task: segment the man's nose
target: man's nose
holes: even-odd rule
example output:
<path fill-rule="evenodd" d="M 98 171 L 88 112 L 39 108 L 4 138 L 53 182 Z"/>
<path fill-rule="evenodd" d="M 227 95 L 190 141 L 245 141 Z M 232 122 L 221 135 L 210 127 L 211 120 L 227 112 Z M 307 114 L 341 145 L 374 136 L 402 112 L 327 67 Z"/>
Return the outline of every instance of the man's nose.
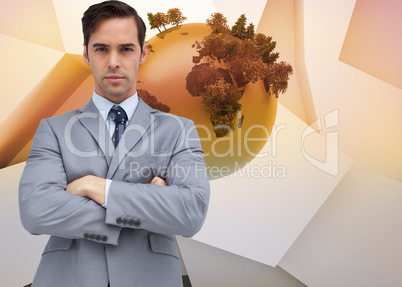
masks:
<path fill-rule="evenodd" d="M 112 69 L 118 69 L 120 67 L 120 63 L 119 56 L 117 52 L 111 52 L 109 56 L 109 68 Z"/>

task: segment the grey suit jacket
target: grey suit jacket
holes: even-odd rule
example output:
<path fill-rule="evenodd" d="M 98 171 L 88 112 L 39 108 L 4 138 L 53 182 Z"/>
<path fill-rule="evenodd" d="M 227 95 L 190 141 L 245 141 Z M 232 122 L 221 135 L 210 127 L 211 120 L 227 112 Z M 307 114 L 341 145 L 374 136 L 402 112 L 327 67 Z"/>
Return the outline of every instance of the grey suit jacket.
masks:
<path fill-rule="evenodd" d="M 152 109 L 141 100 L 116 150 L 107 131 L 105 123 L 91 99 L 84 108 L 41 121 L 33 141 L 29 157 L 20 182 L 19 197 L 21 221 L 26 230 L 33 234 L 51 234 L 33 282 L 33 287 L 106 287 L 109 281 L 111 287 L 154 286 L 181 286 L 181 274 L 174 234 L 190 237 L 200 230 L 205 218 L 209 200 L 209 182 L 206 175 L 203 154 L 197 132 L 192 121 Z M 67 184 L 85 175 L 92 175 L 112 179 L 106 209 L 89 199 L 71 194 L 65 191 Z M 150 180 L 156 175 L 166 179 L 167 186 L 149 185 Z"/>

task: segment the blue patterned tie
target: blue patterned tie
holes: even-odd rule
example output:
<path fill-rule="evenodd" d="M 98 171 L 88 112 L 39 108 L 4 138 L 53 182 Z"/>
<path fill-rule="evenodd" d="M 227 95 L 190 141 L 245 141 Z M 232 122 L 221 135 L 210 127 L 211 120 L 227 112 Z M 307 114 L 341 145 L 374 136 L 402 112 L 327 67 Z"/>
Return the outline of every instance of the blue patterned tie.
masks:
<path fill-rule="evenodd" d="M 113 141 L 116 148 L 124 132 L 126 126 L 127 118 L 128 120 L 127 115 L 123 108 L 119 106 L 116 106 L 112 107 L 108 115 L 109 119 L 113 120 L 114 121 L 116 125 L 113 137 Z"/>

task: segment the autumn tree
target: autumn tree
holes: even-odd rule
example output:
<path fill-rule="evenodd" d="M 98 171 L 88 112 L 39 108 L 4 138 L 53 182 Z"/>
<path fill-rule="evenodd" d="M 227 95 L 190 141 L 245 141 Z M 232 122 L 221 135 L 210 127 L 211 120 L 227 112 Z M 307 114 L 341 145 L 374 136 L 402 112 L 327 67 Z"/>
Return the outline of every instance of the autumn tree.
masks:
<path fill-rule="evenodd" d="M 200 41 L 196 41 L 195 45 L 192 46 L 198 48 L 199 56 L 194 56 L 193 58 L 193 62 L 195 63 L 199 63 L 203 58 L 208 57 L 212 59 L 212 60 L 216 60 L 220 61 L 227 55 L 227 51 L 225 45 L 225 41 L 224 39 L 221 35 L 213 33 L 204 38 L 200 43 Z"/>
<path fill-rule="evenodd" d="M 231 76 L 228 70 L 213 66 L 207 63 L 204 63 L 199 65 L 195 65 L 190 73 L 186 76 L 186 88 L 190 94 L 195 97 L 202 96 L 202 94 L 206 92 L 207 87 L 215 83 L 219 79 L 223 79 L 226 83 L 233 84 Z"/>
<path fill-rule="evenodd" d="M 232 85 L 226 82 L 220 77 L 215 83 L 207 86 L 206 91 L 202 94 L 204 106 L 203 110 L 210 114 L 210 118 L 213 125 L 215 134 L 219 137 L 223 137 L 235 129 L 237 112 L 241 109 L 241 104 L 238 103 L 242 95 L 242 93 Z"/>
<path fill-rule="evenodd" d="M 268 67 L 261 59 L 256 51 L 255 46 L 253 40 L 246 39 L 241 41 L 235 53 L 226 59 L 226 65 L 229 69 L 234 78 L 238 88 L 241 88 L 251 82 L 254 83 L 259 79 L 263 79 L 268 71 Z"/>
<path fill-rule="evenodd" d="M 207 25 L 212 29 L 211 33 L 193 45 L 199 54 L 192 59 L 195 65 L 186 78 L 186 88 L 192 96 L 203 96 L 203 110 L 210 114 L 215 133 L 219 137 L 223 136 L 235 129 L 235 123 L 236 115 L 241 106 L 238 102 L 242 96 L 247 84 L 262 80 L 267 93 L 277 95 L 286 91 L 289 78 L 293 71 L 291 65 L 284 62 L 276 63 L 280 53 L 274 51 L 277 42 L 261 33 L 255 34 L 255 26 L 251 23 L 247 26 L 245 14 L 241 15 L 231 29 L 228 28 L 226 18 L 220 13 L 214 13 L 207 21 Z"/>
<path fill-rule="evenodd" d="M 151 29 L 158 29 L 159 32 L 161 32 L 161 27 L 163 27 L 166 31 L 166 25 L 172 25 L 177 26 L 184 22 L 183 21 L 187 19 L 182 13 L 180 9 L 177 8 L 173 8 L 168 10 L 167 14 L 159 12 L 154 15 L 153 13 L 148 13 L 148 20 L 151 27 Z"/>
<path fill-rule="evenodd" d="M 180 9 L 176 8 L 172 8 L 167 11 L 167 19 L 169 24 L 176 26 L 177 26 L 184 22 L 183 21 L 187 20 L 187 19 L 182 13 Z"/>
<path fill-rule="evenodd" d="M 155 96 L 151 95 L 148 91 L 140 89 L 136 92 L 138 92 L 138 96 L 147 104 L 151 107 L 158 110 L 168 113 L 170 112 L 170 107 L 166 105 L 159 102 Z"/>
<path fill-rule="evenodd" d="M 218 34 L 221 33 L 227 32 L 229 31 L 229 27 L 227 23 L 227 18 L 221 13 L 215 13 L 211 14 L 211 17 L 206 20 L 206 24 L 212 29 L 212 33 Z"/>
<path fill-rule="evenodd" d="M 163 26 L 166 31 L 166 25 L 170 24 L 169 23 L 167 15 L 164 13 L 159 12 L 155 14 L 152 19 L 152 22 L 155 28 L 156 27 L 161 33 L 160 27 L 162 27 Z"/>
<path fill-rule="evenodd" d="M 282 94 L 286 92 L 288 87 L 288 82 L 290 77 L 293 73 L 293 69 L 291 65 L 283 61 L 279 63 L 274 63 L 269 66 L 269 71 L 267 75 L 264 79 L 264 85 L 267 92 L 272 88 L 272 93 L 278 98 L 279 94 Z"/>

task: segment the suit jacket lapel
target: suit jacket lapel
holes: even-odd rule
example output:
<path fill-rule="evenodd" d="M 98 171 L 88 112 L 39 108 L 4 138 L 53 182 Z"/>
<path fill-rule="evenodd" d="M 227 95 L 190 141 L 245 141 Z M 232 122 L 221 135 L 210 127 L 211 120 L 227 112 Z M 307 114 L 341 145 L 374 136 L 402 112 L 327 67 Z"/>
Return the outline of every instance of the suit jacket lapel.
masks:
<path fill-rule="evenodd" d="M 89 132 L 97 143 L 103 154 L 109 167 L 111 161 L 114 150 L 114 146 L 106 126 L 106 124 L 102 116 L 100 115 L 98 110 L 91 99 L 83 108 L 79 110 L 78 119 L 81 123 Z"/>
<path fill-rule="evenodd" d="M 156 111 L 143 102 L 141 98 L 139 98 L 138 105 L 119 143 L 111 161 L 108 173 L 107 178 L 111 179 L 116 171 L 119 165 L 122 161 L 127 155 L 134 146 L 139 142 L 153 122 L 155 118 L 151 115 Z"/>

